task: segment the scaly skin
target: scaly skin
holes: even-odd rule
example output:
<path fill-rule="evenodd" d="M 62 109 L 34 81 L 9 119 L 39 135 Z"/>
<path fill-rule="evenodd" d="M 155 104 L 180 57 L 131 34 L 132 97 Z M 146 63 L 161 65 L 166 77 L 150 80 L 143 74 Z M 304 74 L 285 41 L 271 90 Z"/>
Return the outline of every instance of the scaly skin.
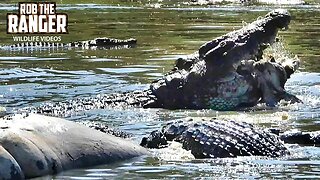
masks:
<path fill-rule="evenodd" d="M 290 154 L 289 150 L 285 147 L 283 143 L 297 144 L 313 146 L 320 146 L 320 131 L 310 132 L 303 132 L 295 130 L 286 132 L 281 134 L 279 129 L 267 129 L 263 130 L 248 123 L 229 120 L 218 119 L 196 121 L 191 119 L 189 120 L 182 120 L 170 122 L 165 125 L 159 130 L 152 131 L 148 137 L 144 137 L 141 142 L 140 145 L 147 148 L 163 148 L 167 147 L 171 140 L 182 143 L 182 148 L 191 151 L 195 158 L 221 158 L 243 156 L 257 156 L 278 157 Z"/>
<path fill-rule="evenodd" d="M 79 99 L 47 105 L 37 108 L 36 112 L 64 116 L 69 112 L 97 108 L 104 108 L 108 106 L 135 106 L 147 108 L 188 109 L 236 110 L 241 108 L 254 106 L 260 102 L 265 103 L 270 106 L 274 106 L 282 99 L 294 102 L 300 102 L 300 100 L 294 96 L 287 93 L 284 88 L 285 83 L 290 76 L 297 68 L 299 63 L 293 61 L 291 65 L 283 65 L 276 62 L 273 58 L 269 59 L 261 59 L 262 51 L 269 43 L 273 43 L 278 30 L 288 26 L 291 18 L 290 14 L 285 10 L 274 10 L 262 18 L 254 22 L 239 30 L 227 34 L 202 45 L 198 51 L 188 58 L 184 59 L 178 59 L 175 68 L 159 80 L 152 82 L 148 90 L 118 94 L 106 95 L 85 99 Z"/>
<path fill-rule="evenodd" d="M 151 102 L 155 101 L 155 96 L 149 91 L 135 91 L 131 92 L 123 93 L 118 93 L 103 95 L 99 95 L 95 97 L 85 98 L 78 98 L 63 102 L 51 103 L 47 103 L 38 107 L 32 107 L 23 109 L 20 111 L 28 112 L 32 112 L 51 116 L 60 117 L 67 117 L 71 115 L 76 112 L 88 110 L 93 109 L 103 109 L 109 107 L 128 107 L 132 106 L 136 107 L 140 107 Z"/>
<path fill-rule="evenodd" d="M 294 143 L 303 145 L 320 146 L 320 131 L 308 132 L 303 132 L 296 130 L 291 130 L 293 131 L 288 131 L 282 134 L 280 134 L 280 139 L 284 141 L 286 143 L 294 144 Z"/>
<path fill-rule="evenodd" d="M 256 105 L 260 99 L 269 105 L 274 106 L 286 93 L 284 89 L 284 84 L 295 69 L 293 64 L 289 66 L 285 66 L 278 63 L 273 60 L 261 60 L 262 54 L 267 45 L 274 42 L 278 30 L 288 26 L 291 17 L 287 10 L 274 10 L 266 15 L 265 17 L 250 24 L 239 30 L 224 35 L 202 45 L 198 52 L 185 59 L 179 58 L 174 69 L 159 80 L 152 83 L 150 88 L 158 100 L 153 104 L 151 104 L 147 107 L 160 107 L 172 109 L 184 108 L 193 109 L 199 109 L 208 108 L 218 110 L 234 110 L 241 107 L 252 106 Z"/>
<path fill-rule="evenodd" d="M 243 156 L 260 156 L 277 157 L 289 154 L 289 152 L 276 135 L 260 129 L 250 124 L 243 122 L 229 121 L 217 120 L 216 119 L 209 121 L 204 121 L 196 122 L 192 120 L 186 121 L 178 121 L 169 123 L 163 127 L 160 131 L 153 131 L 149 137 L 144 137 L 142 140 L 140 145 L 149 148 L 158 148 L 165 147 L 168 143 L 168 141 L 176 141 L 182 143 L 182 147 L 187 150 L 191 150 L 191 153 L 197 158 L 219 158 Z"/>
<path fill-rule="evenodd" d="M 34 49 L 34 50 L 41 49 L 67 49 L 71 48 L 92 49 L 109 49 L 128 48 L 136 46 L 137 40 L 132 38 L 124 40 L 123 40 L 104 37 L 102 38 L 96 38 L 92 40 L 81 41 L 77 41 L 68 43 L 48 42 L 28 42 L 22 43 L 6 46 L 2 46 L 0 49 L 6 50 L 10 50 L 15 51 L 13 50 Z"/>

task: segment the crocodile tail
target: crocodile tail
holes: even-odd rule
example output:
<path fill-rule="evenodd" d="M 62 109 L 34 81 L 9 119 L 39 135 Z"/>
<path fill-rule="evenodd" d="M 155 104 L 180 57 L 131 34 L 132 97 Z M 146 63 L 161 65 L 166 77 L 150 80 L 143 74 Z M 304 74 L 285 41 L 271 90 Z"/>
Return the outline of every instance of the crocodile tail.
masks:
<path fill-rule="evenodd" d="M 284 141 L 285 143 L 296 144 L 307 145 L 316 146 L 320 146 L 320 131 L 308 132 L 304 132 L 297 130 L 293 130 L 284 133 L 280 135 L 280 139 Z"/>
<path fill-rule="evenodd" d="M 150 104 L 155 101 L 155 97 L 151 93 L 150 91 L 132 91 L 134 92 L 118 93 L 103 95 L 99 95 L 94 97 L 73 99 L 68 101 L 51 103 L 48 103 L 35 108 L 27 109 L 27 111 L 42 114 L 53 116 L 61 117 L 65 117 L 70 116 L 75 113 L 93 109 L 104 109 L 110 107 L 140 107 L 145 105 Z"/>

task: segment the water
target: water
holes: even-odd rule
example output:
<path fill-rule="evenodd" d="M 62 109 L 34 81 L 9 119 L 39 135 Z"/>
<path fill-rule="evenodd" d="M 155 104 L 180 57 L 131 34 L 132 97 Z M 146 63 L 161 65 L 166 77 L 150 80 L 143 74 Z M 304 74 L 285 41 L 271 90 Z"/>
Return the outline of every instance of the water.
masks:
<path fill-rule="evenodd" d="M 64 42 L 69 42 L 73 40 L 84 40 L 105 36 L 123 39 L 133 37 L 138 39 L 138 47 L 130 49 L 106 50 L 74 50 L 44 51 L 0 51 L 0 104 L 12 112 L 20 108 L 39 105 L 46 102 L 63 101 L 79 97 L 88 97 L 106 93 L 122 92 L 147 88 L 149 82 L 158 78 L 171 69 L 177 58 L 195 51 L 203 43 L 215 37 L 239 28 L 271 10 L 273 6 L 216 6 L 201 8 L 180 7 L 175 6 L 168 8 L 152 8 L 123 6 L 87 5 L 63 5 L 59 10 L 69 14 L 69 30 L 70 34 L 61 36 Z M 294 18 L 288 31 L 280 33 L 287 50 L 293 54 L 298 55 L 303 62 L 299 72 L 293 75 L 286 85 L 288 90 L 303 100 L 305 104 L 291 105 L 283 105 L 277 110 L 264 110 L 253 112 L 219 112 L 211 110 L 178 110 L 174 111 L 159 109 L 141 109 L 137 108 L 93 110 L 80 113 L 76 116 L 70 117 L 69 120 L 99 120 L 134 134 L 133 141 L 139 142 L 141 138 L 167 121 L 184 117 L 205 118 L 220 116 L 247 121 L 261 127 L 278 127 L 284 130 L 295 129 L 306 131 L 320 130 L 320 66 L 318 62 L 320 58 L 319 46 L 320 42 L 320 13 L 318 5 L 305 5 L 301 6 L 288 6 Z M 174 146 L 169 150 L 155 151 L 153 157 L 141 157 L 123 162 L 84 169 L 71 170 L 52 176 L 48 176 L 40 179 L 88 179 L 131 178 L 135 179 L 148 178 L 208 178 L 212 177 L 252 179 L 257 178 L 320 178 L 320 149 L 316 147 L 300 147 L 293 144 L 288 147 L 294 152 L 291 156 L 273 159 L 257 157 L 249 157 L 202 160 L 195 160 L 186 152 L 173 152 Z M 12 44 L 12 36 L 5 34 L 5 18 L 1 18 L 0 25 L 0 39 L 2 44 Z M 15 9 L 4 4 L 0 9 L 0 17 Z"/>

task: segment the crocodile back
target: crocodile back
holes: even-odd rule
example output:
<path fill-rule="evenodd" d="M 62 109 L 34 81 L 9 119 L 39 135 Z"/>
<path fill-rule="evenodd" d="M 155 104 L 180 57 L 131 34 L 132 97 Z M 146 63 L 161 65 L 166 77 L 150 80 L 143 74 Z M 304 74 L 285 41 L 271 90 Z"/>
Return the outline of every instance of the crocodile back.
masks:
<path fill-rule="evenodd" d="M 243 122 L 218 120 L 214 119 L 209 121 L 201 121 L 197 122 L 192 120 L 186 121 L 178 121 L 169 123 L 165 126 L 164 126 L 160 132 L 162 135 L 153 138 L 156 139 L 160 137 L 168 141 L 173 140 L 182 143 L 183 148 L 190 151 L 197 158 L 219 158 L 243 156 L 260 156 L 277 157 L 289 154 L 288 150 L 286 148 L 276 135 L 253 126 L 253 125 Z M 144 142 L 144 146 L 148 147 L 148 142 Z M 149 137 L 149 142 L 152 142 L 153 139 Z M 164 145 L 167 143 L 163 143 L 160 145 Z"/>

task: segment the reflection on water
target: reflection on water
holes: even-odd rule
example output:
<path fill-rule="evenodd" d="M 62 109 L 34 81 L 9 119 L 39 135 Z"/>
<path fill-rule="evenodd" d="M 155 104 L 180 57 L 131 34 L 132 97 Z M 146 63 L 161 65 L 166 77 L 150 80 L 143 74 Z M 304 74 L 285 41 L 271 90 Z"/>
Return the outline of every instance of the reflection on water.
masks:
<path fill-rule="evenodd" d="M 138 39 L 137 47 L 129 49 L 93 50 L 88 49 L 25 51 L 0 51 L 0 104 L 10 111 L 29 106 L 36 106 L 42 103 L 56 101 L 63 101 L 77 97 L 83 97 L 94 96 L 101 93 L 121 92 L 148 88 L 148 83 L 171 69 L 175 60 L 180 57 L 193 52 L 203 43 L 215 37 L 243 26 L 244 22 L 250 22 L 273 8 L 269 6 L 258 7 L 232 6 L 218 6 L 203 8 L 168 8 L 158 9 L 87 5 L 65 5 L 60 10 L 68 13 L 70 25 L 69 35 L 62 35 L 62 41 L 67 42 L 78 40 L 85 40 L 103 36 L 124 39 L 132 37 Z M 140 138 L 153 130 L 158 128 L 166 121 L 185 117 L 206 118 L 221 116 L 239 120 L 245 120 L 263 127 L 279 127 L 284 130 L 295 128 L 307 131 L 320 130 L 320 66 L 318 62 L 320 55 L 319 51 L 320 35 L 320 13 L 317 6 L 289 6 L 294 17 L 289 30 L 280 33 L 288 50 L 294 54 L 298 55 L 302 61 L 301 72 L 293 75 L 286 85 L 288 90 L 303 100 L 304 104 L 287 105 L 283 104 L 279 109 L 250 112 L 220 112 L 209 110 L 180 110 L 172 111 L 160 109 L 141 109 L 137 108 L 93 110 L 80 113 L 68 119 L 72 120 L 100 120 L 134 134 L 133 140 L 138 142 Z M 142 157 L 114 164 L 64 172 L 52 177 L 57 179 L 74 178 L 88 179 L 125 178 L 168 178 L 190 177 L 262 178 L 320 178 L 320 149 L 316 147 L 307 147 L 289 146 L 294 153 L 290 156 L 277 159 L 255 157 L 203 160 L 196 160 L 189 158 L 186 152 L 177 152 L 180 158 L 167 152 L 154 152 L 155 157 Z M 0 40 L 3 45 L 12 43 L 12 36 L 5 34 L 5 26 L 0 26 Z M 0 7 L 0 16 L 4 17 L 10 8 Z M 1 18 L 0 24 L 5 24 L 5 18 Z M 51 179 L 52 175 L 45 178 Z"/>

